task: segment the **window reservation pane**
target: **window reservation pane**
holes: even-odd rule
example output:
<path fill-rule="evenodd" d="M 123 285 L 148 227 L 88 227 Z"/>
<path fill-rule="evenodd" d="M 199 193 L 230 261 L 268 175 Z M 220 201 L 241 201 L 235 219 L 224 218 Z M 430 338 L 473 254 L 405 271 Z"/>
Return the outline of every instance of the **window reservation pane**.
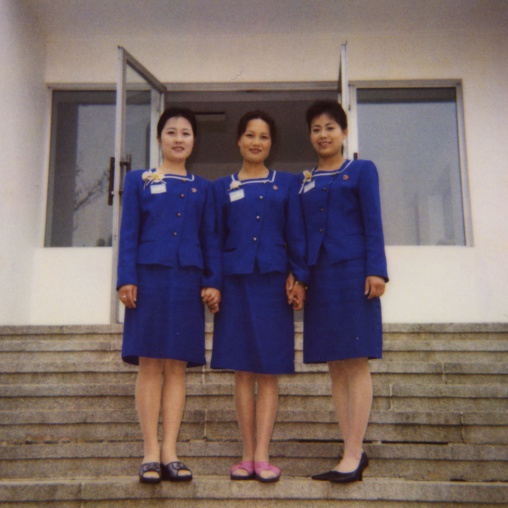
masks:
<path fill-rule="evenodd" d="M 115 92 L 93 91 L 73 92 L 56 90 L 53 94 L 52 129 L 45 245 L 49 247 L 66 247 L 111 246 L 112 224 L 112 209 L 107 203 L 109 160 L 114 153 L 115 117 Z M 129 135 L 126 141 L 127 149 L 133 153 L 133 168 L 146 166 L 147 152 L 147 129 L 150 113 L 149 92 L 136 92 L 128 96 L 127 122 Z"/>
<path fill-rule="evenodd" d="M 379 172 L 385 240 L 387 245 L 465 245 L 464 219 L 460 170 L 456 95 L 455 88 L 381 89 L 357 89 L 359 153 L 360 158 L 374 160 Z"/>

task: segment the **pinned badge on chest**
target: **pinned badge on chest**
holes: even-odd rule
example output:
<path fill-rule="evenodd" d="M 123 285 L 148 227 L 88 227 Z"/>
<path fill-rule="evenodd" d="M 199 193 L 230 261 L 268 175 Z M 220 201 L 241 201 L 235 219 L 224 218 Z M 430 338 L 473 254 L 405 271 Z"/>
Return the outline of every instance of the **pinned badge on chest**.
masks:
<path fill-rule="evenodd" d="M 313 180 L 308 183 L 304 185 L 303 192 L 305 193 L 313 189 L 314 188 L 316 183 L 315 180 Z"/>
<path fill-rule="evenodd" d="M 166 192 L 166 185 L 165 183 L 161 183 L 161 184 L 150 185 L 151 194 L 155 194 L 164 193 Z"/>
<path fill-rule="evenodd" d="M 238 189 L 229 193 L 231 203 L 232 202 L 245 198 L 244 190 L 242 189 Z"/>

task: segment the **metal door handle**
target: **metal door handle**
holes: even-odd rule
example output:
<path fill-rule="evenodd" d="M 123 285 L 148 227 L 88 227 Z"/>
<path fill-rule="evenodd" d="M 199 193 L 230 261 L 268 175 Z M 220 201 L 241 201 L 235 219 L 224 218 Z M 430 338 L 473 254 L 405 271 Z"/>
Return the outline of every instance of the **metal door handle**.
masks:
<path fill-rule="evenodd" d="M 112 207 L 114 196 L 114 182 L 115 158 L 110 156 L 109 176 L 108 195 L 108 205 Z M 125 160 L 120 160 L 121 176 L 121 182 L 123 182 L 123 176 L 131 170 L 131 164 L 132 158 L 130 154 L 127 154 Z M 119 189 L 119 195 L 121 196 L 123 192 L 123 189 Z"/>

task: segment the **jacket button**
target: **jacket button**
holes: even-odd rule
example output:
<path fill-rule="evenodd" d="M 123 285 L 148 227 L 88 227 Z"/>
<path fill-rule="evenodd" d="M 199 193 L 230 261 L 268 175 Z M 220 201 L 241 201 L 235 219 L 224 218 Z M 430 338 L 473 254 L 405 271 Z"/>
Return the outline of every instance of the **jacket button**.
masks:
<path fill-rule="evenodd" d="M 260 216 L 256 216 L 256 220 L 260 220 Z"/>
<path fill-rule="evenodd" d="M 177 217 L 181 217 L 181 213 L 179 211 L 176 215 Z"/>
<path fill-rule="evenodd" d="M 323 233 L 324 229 L 320 229 L 319 232 L 322 233 Z"/>
<path fill-rule="evenodd" d="M 177 236 L 177 234 L 179 233 L 175 232 L 174 231 L 173 236 Z"/>
<path fill-rule="evenodd" d="M 256 236 L 255 238 L 254 236 L 253 241 L 256 242 L 257 240 Z"/>
<path fill-rule="evenodd" d="M 259 199 L 262 200 L 263 198 L 263 196 L 260 196 Z"/>
<path fill-rule="evenodd" d="M 328 189 L 325 187 L 324 186 L 323 191 L 326 191 Z"/>
<path fill-rule="evenodd" d="M 180 197 L 183 198 L 186 196 L 184 194 L 180 194 Z"/>
<path fill-rule="evenodd" d="M 324 212 L 324 208 L 321 208 L 320 211 L 323 212 Z"/>

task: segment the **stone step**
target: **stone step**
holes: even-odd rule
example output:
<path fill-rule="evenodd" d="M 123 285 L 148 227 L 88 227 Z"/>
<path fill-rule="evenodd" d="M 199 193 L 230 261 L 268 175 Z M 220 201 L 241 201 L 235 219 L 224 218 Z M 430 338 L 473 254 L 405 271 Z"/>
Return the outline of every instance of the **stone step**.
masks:
<path fill-rule="evenodd" d="M 438 352 L 473 352 L 477 351 L 494 352 L 507 352 L 508 334 L 494 336 L 487 334 L 469 338 L 466 334 L 450 336 L 441 334 L 433 338 L 423 338 L 410 334 L 394 334 L 384 333 L 383 340 L 384 349 L 388 351 L 417 352 L 433 351 Z M 98 335 L 89 334 L 85 335 L 76 334 L 62 335 L 17 336 L 19 337 L 5 336 L 0 335 L 0 354 L 12 352 L 35 352 L 39 353 L 46 352 L 93 351 L 121 351 L 122 334 Z M 303 337 L 302 333 L 295 332 L 295 349 L 301 351 L 303 344 Z M 205 345 L 207 350 L 212 350 L 212 332 L 205 333 L 206 340 Z"/>
<path fill-rule="evenodd" d="M 411 480 L 498 481 L 508 482 L 508 447 L 500 445 L 434 444 L 394 444 L 366 443 L 364 447 L 369 457 L 369 467 L 365 473 L 365 477 L 386 478 L 403 478 Z M 110 477 L 135 475 L 142 458 L 142 442 L 48 444 L 42 445 L 3 446 L 0 462 L 0 478 L 65 478 L 89 476 L 99 477 L 106 476 Z M 271 461 L 283 469 L 285 477 L 305 476 L 330 469 L 335 466 L 341 446 L 336 442 L 273 442 L 270 447 Z M 178 442 L 179 457 L 198 475 L 228 475 L 229 466 L 239 461 L 241 454 L 241 443 L 237 441 L 209 442 L 203 440 L 199 441 Z"/>
<path fill-rule="evenodd" d="M 502 385 L 508 383 L 508 364 L 471 363 L 467 364 L 448 363 L 444 364 L 417 362 L 389 362 L 375 360 L 370 362 L 374 387 L 390 384 L 455 384 Z M 110 362 L 105 365 L 83 364 L 74 369 L 60 363 L 51 363 L 33 366 L 28 370 L 26 362 L 14 364 L 0 362 L 0 385 L 9 385 L 44 384 L 48 385 L 65 384 L 117 384 L 134 383 L 138 368 Z M 329 383 L 329 375 L 326 366 L 318 365 L 310 366 L 296 363 L 296 375 L 279 375 L 280 384 L 297 382 L 302 384 Z M 208 367 L 187 369 L 187 383 L 220 384 L 233 384 L 233 374 L 229 371 L 211 371 Z"/>
<path fill-rule="evenodd" d="M 47 336 L 36 339 L 23 337 L 17 339 L 0 337 L 0 355 L 7 355 L 13 353 L 71 353 L 112 351 L 117 352 L 121 351 L 122 337 L 114 335 L 110 338 L 99 336 L 90 336 L 85 339 L 80 336 L 69 335 L 64 337 Z M 506 353 L 507 347 L 507 340 L 491 340 L 490 338 L 474 339 L 468 341 L 457 337 L 452 341 L 440 338 L 423 340 L 409 337 L 390 338 L 385 335 L 383 343 L 385 352 L 414 352 L 418 353 L 433 352 L 449 352 L 468 353 L 481 352 Z M 302 351 L 302 334 L 295 334 L 295 350 Z M 212 339 L 211 334 L 206 334 L 206 350 L 212 350 Z"/>
<path fill-rule="evenodd" d="M 508 325 L 503 323 L 492 323 L 488 324 L 424 324 L 420 325 L 402 324 L 387 324 L 383 325 L 384 335 L 384 349 L 387 355 L 415 353 L 426 355 L 449 355 L 454 353 L 468 355 L 491 353 L 488 357 L 490 362 L 495 356 L 505 359 L 492 361 L 505 361 L 508 350 Z M 0 355 L 16 352 L 68 352 L 119 351 L 121 346 L 122 325 L 100 325 L 96 326 L 0 326 Z M 298 321 L 295 325 L 295 350 L 302 351 L 302 323 Z M 212 323 L 206 323 L 206 348 L 211 351 L 213 327 Z M 437 361 L 456 361 L 443 356 Z"/>
<path fill-rule="evenodd" d="M 397 479 L 366 478 L 363 482 L 349 485 L 334 485 L 327 482 L 317 482 L 304 478 L 283 478 L 277 483 L 268 485 L 257 482 L 233 482 L 223 477 L 197 475 L 192 482 L 177 484 L 165 482 L 155 486 L 140 484 L 133 476 L 114 478 L 85 478 L 44 481 L 0 481 L 0 503 L 24 503 L 50 502 L 52 507 L 73 506 L 126 507 L 164 507 L 170 502 L 172 507 L 215 507 L 219 505 L 224 508 L 237 507 L 241 508 L 261 505 L 271 508 L 298 507 L 325 507 L 335 502 L 346 508 L 363 506 L 384 507 L 403 506 L 407 508 L 427 506 L 440 507 L 499 507 L 505 505 L 508 494 L 508 485 L 501 483 L 485 483 L 477 482 L 465 484 L 455 482 L 435 481 L 412 481 Z M 64 504 L 76 501 L 75 505 Z"/>
<path fill-rule="evenodd" d="M 112 351 L 106 350 L 78 352 L 72 350 L 63 352 L 37 352 L 36 354 L 29 352 L 20 352 L 4 353 L 0 355 L 0 365 L 24 363 L 42 365 L 46 364 L 67 362 L 72 365 L 78 363 L 115 363 L 120 362 L 120 351 Z M 392 351 L 384 349 L 382 358 L 386 362 L 400 362 L 459 363 L 479 363 L 490 364 L 495 363 L 508 364 L 508 352 L 499 352 L 493 353 L 480 351 L 458 352 L 416 351 L 412 352 Z M 295 350 L 295 363 L 303 363 L 303 352 Z M 211 352 L 207 351 L 205 355 L 208 365 L 210 365 L 211 357 Z"/>
<path fill-rule="evenodd" d="M 137 441 L 141 439 L 137 415 L 135 409 L 125 410 L 97 409 L 93 410 L 69 411 L 56 410 L 52 411 L 37 410 L 25 411 L 0 411 L 0 442 L 5 445 L 26 444 L 97 442 Z M 431 443 L 508 444 L 508 413 L 415 412 L 372 411 L 366 441 L 406 443 L 422 442 Z M 314 411 L 282 410 L 278 411 L 273 437 L 273 441 L 304 441 L 310 439 L 325 441 L 333 441 L 340 438 L 334 412 L 331 408 L 327 411 Z M 202 439 L 210 442 L 239 439 L 239 435 L 236 414 L 233 410 L 188 410 L 184 412 L 183 424 L 178 438 L 182 441 Z"/>
<path fill-rule="evenodd" d="M 416 411 L 437 411 L 502 412 L 508 410 L 508 385 L 394 385 L 377 386 L 374 395 L 373 410 Z M 134 388 L 133 384 L 113 384 L 35 385 L 0 385 L 0 396 L 3 411 L 22 411 L 29 407 L 33 410 L 48 410 L 125 409 L 132 409 Z M 328 383 L 305 384 L 295 383 L 285 383 L 280 386 L 279 408 L 313 411 L 330 409 L 330 387 Z M 233 384 L 205 384 L 197 383 L 187 385 L 187 409 L 233 409 Z"/>
<path fill-rule="evenodd" d="M 448 376 L 478 375 L 483 376 L 508 376 L 508 363 L 497 362 L 493 363 L 419 362 L 402 362 L 378 360 L 372 360 L 369 366 L 373 375 L 380 374 L 408 374 L 442 376 L 444 380 Z M 3 375 L 10 374 L 18 375 L 22 374 L 63 373 L 116 373 L 137 372 L 137 367 L 133 365 L 127 365 L 118 359 L 110 361 L 96 362 L 62 361 L 38 362 L 35 358 L 31 361 L 9 362 L 0 362 L 0 371 Z M 327 366 L 323 364 L 303 364 L 296 361 L 295 367 L 298 373 L 327 373 Z M 200 374 L 207 376 L 224 374 L 226 371 L 217 371 L 211 370 L 207 367 L 199 367 L 194 369 L 188 369 L 188 373 L 196 377 Z"/>
<path fill-rule="evenodd" d="M 383 336 L 394 338 L 411 336 L 423 340 L 430 340 L 438 338 L 449 340 L 459 337 L 467 341 L 485 337 L 491 340 L 495 339 L 508 340 L 508 323 L 383 323 Z M 120 337 L 124 326 L 120 324 L 110 325 L 76 325 L 38 326 L 18 326 L 14 325 L 0 326 L 0 338 L 18 338 L 29 337 L 37 339 L 49 336 L 66 340 L 70 337 L 80 336 L 85 339 L 100 337 L 107 338 L 114 336 Z M 303 322 L 295 321 L 295 333 L 301 333 L 303 329 Z M 207 322 L 204 330 L 210 334 L 213 330 L 213 323 Z"/>

